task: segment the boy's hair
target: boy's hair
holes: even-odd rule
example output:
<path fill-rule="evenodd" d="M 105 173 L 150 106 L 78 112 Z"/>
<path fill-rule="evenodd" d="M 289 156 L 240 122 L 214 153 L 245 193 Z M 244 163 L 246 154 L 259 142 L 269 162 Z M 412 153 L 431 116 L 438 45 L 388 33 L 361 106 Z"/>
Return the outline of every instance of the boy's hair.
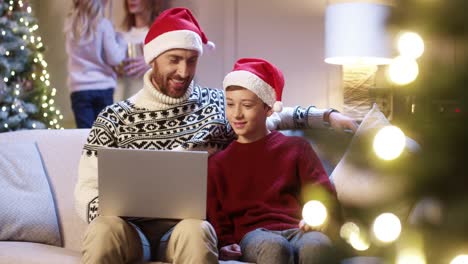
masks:
<path fill-rule="evenodd" d="M 104 16 L 104 12 L 105 8 L 104 4 L 102 0 L 74 0 L 72 9 L 70 11 L 67 16 L 67 20 L 65 28 L 65 32 L 71 32 L 71 34 L 73 41 L 80 42 L 80 41 L 87 42 L 91 40 L 96 29 L 98 23 Z"/>
<path fill-rule="evenodd" d="M 149 27 L 155 19 L 166 7 L 166 0 L 142 0 L 143 6 L 144 4 L 144 9 L 149 11 L 149 15 L 147 23 L 148 28 Z M 128 9 L 127 1 L 123 0 L 124 8 L 125 12 L 125 16 L 122 22 L 122 27 L 125 31 L 129 31 L 130 29 L 136 25 L 135 16 L 135 15 L 130 13 Z"/>

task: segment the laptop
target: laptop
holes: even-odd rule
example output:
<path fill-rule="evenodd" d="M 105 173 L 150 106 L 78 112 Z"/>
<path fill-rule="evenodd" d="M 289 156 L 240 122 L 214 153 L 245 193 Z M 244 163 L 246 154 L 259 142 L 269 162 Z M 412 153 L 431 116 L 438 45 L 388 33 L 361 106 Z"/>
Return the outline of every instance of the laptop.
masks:
<path fill-rule="evenodd" d="M 189 218 L 200 219 L 206 219 L 207 168 L 208 153 L 195 151 L 144 150 L 109 148 L 98 149 L 98 163 L 99 213 L 106 216 L 141 217 L 168 219 L 185 219 Z"/>

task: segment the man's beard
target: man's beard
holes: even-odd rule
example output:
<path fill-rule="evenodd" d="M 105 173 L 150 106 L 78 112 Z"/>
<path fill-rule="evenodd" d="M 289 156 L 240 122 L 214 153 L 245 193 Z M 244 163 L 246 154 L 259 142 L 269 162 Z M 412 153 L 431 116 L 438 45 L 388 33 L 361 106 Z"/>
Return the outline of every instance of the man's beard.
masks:
<path fill-rule="evenodd" d="M 190 84 L 191 83 L 187 80 L 188 78 L 185 79 L 178 76 L 177 75 L 171 78 L 177 80 L 184 80 L 185 84 L 184 91 L 184 93 L 179 96 L 175 97 L 169 94 L 168 83 L 168 79 L 172 79 L 162 75 L 159 71 L 157 65 L 156 65 L 153 70 L 151 81 L 155 88 L 165 95 L 174 98 L 179 98 L 183 96 L 186 92 L 187 91 Z"/>

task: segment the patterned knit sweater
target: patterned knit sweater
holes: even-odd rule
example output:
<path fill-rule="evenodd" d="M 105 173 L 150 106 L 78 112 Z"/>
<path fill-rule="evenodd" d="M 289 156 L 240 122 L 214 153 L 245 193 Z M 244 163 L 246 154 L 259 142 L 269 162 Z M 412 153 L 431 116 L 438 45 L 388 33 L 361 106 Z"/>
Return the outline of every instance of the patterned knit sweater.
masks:
<path fill-rule="evenodd" d="M 134 149 L 187 150 L 205 150 L 212 154 L 224 148 L 233 140 L 235 136 L 225 116 L 224 108 L 225 104 L 223 91 L 218 89 L 204 88 L 192 83 L 184 96 L 177 98 L 171 98 L 159 92 L 150 82 L 151 70 L 144 75 L 144 86 L 137 94 L 125 101 L 116 103 L 105 108 L 99 115 L 92 127 L 81 156 L 79 168 L 79 177 L 75 189 L 75 206 L 80 217 L 90 223 L 98 214 L 99 201 L 98 196 L 98 181 L 97 162 L 98 150 L 102 147 L 129 148 Z M 323 127 L 323 111 L 311 106 L 307 108 L 285 108 L 281 113 L 272 115 L 267 121 L 268 129 L 277 129 L 315 127 Z"/>

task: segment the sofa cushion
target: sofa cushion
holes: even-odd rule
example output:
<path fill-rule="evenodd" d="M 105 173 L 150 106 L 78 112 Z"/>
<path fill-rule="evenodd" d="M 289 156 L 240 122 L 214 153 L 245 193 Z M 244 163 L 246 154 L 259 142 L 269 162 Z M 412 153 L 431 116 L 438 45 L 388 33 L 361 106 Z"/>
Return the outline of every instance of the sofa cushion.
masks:
<path fill-rule="evenodd" d="M 79 264 L 81 256 L 80 252 L 59 247 L 36 243 L 26 242 L 15 242 L 9 241 L 7 242 L 0 242 L 0 264 L 8 264 L 12 263 L 19 264 Z"/>
<path fill-rule="evenodd" d="M 0 206 L 2 213 L 2 217 L 0 217 L 0 240 L 25 241 L 42 243 L 59 246 L 61 243 L 60 235 L 54 203 L 49 185 L 42 163 L 41 158 L 35 143 L 19 142 L 21 143 L 0 143 L 0 185 L 3 189 L 0 193 Z"/>
<path fill-rule="evenodd" d="M 408 153 L 413 153 L 418 151 L 419 145 L 411 139 L 407 137 L 405 150 L 402 155 L 393 161 L 383 161 L 376 157 L 372 147 L 372 142 L 377 132 L 382 128 L 391 124 L 375 104 L 364 118 L 358 129 L 352 139 L 343 157 L 337 165 L 330 177 L 336 188 L 338 197 L 341 203 L 345 205 L 361 208 L 380 205 L 390 201 L 403 193 L 406 187 L 406 175 L 400 169 L 405 162 L 410 162 Z"/>

